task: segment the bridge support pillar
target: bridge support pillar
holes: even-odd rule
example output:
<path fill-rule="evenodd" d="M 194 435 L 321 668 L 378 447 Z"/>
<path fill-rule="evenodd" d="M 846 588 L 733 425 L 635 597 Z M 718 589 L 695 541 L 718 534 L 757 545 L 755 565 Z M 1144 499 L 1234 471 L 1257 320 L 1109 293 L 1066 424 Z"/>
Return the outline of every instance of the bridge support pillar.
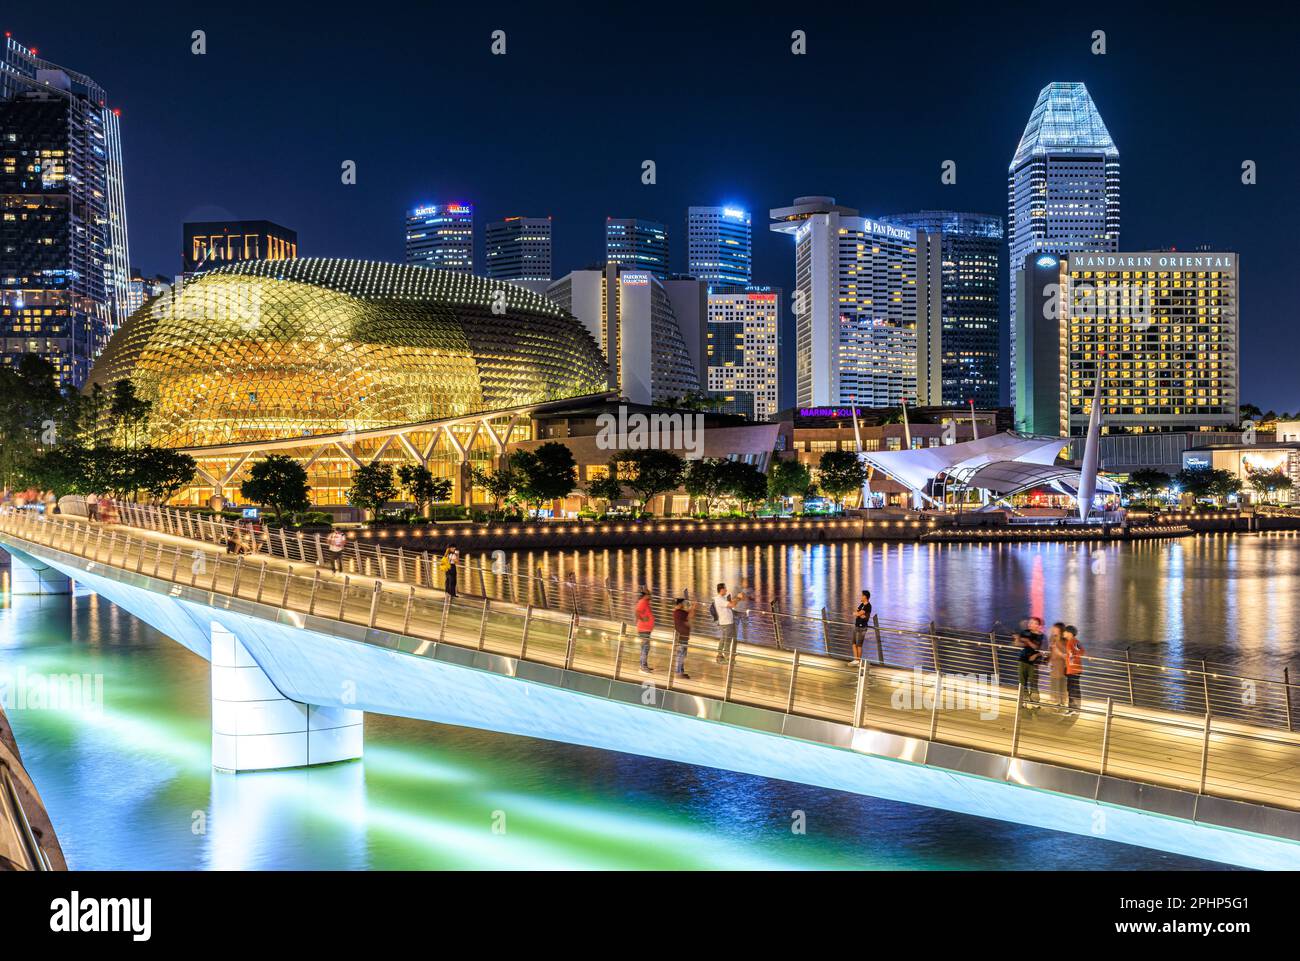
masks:
<path fill-rule="evenodd" d="M 361 758 L 363 750 L 363 711 L 306 704 L 284 697 L 249 653 L 238 637 L 216 622 L 211 623 L 212 761 L 214 768 L 232 772 L 300 767 Z"/>
<path fill-rule="evenodd" d="M 11 559 L 11 593 L 15 595 L 66 595 L 72 593 L 71 581 L 68 576 L 36 559 L 6 551 Z"/>

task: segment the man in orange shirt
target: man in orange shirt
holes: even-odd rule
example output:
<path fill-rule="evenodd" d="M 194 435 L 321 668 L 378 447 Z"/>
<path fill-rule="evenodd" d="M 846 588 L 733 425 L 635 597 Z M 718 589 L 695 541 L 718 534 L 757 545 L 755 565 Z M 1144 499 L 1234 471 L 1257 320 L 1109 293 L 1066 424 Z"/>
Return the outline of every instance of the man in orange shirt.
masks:
<path fill-rule="evenodd" d="M 641 588 L 640 596 L 635 608 L 636 630 L 641 641 L 640 660 L 640 670 L 644 673 L 654 673 L 648 662 L 651 637 L 655 622 L 650 600 L 651 595 L 649 589 Z"/>
<path fill-rule="evenodd" d="M 1083 671 L 1083 656 L 1087 653 L 1077 636 L 1077 627 L 1070 625 L 1064 631 L 1067 658 L 1066 669 L 1066 678 L 1069 701 L 1066 716 L 1076 714 L 1081 706 L 1081 678 Z"/>

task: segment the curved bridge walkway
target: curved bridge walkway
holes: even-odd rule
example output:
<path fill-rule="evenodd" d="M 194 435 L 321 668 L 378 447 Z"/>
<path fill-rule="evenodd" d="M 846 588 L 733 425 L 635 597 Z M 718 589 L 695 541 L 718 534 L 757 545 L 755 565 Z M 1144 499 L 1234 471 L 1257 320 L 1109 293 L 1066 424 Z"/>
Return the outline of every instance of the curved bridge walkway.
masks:
<path fill-rule="evenodd" d="M 614 616 L 614 598 L 602 617 L 562 603 L 554 585 L 540 584 L 549 597 L 537 604 L 535 582 L 521 598 L 519 584 L 498 586 L 511 600 L 482 596 L 449 596 L 435 584 L 441 573 L 428 556 L 367 554 L 350 544 L 347 574 L 332 574 L 317 567 L 319 544 L 298 540 L 259 544 L 263 554 L 231 555 L 221 544 L 231 531 L 209 520 L 209 531 L 186 527 L 199 519 L 171 511 L 122 504 L 121 526 L 22 511 L 0 515 L 0 543 L 39 558 L 45 550 L 80 560 L 82 569 L 130 572 L 160 583 L 206 592 L 215 606 L 223 596 L 399 636 L 399 651 L 422 658 L 442 644 L 544 665 L 596 679 L 633 682 L 699 698 L 878 733 L 906 746 L 893 756 L 925 764 L 936 745 L 955 746 L 1012 760 L 1006 781 L 1016 780 L 1016 762 L 1033 762 L 1092 776 L 1100 793 L 1105 779 L 1169 789 L 1193 797 L 1248 802 L 1259 830 L 1271 836 L 1300 841 L 1295 819 L 1288 812 L 1300 812 L 1300 736 L 1291 731 L 1294 691 L 1290 684 L 1223 673 L 1091 658 L 1086 665 L 1085 697 L 1077 713 L 1068 716 L 1053 705 L 1035 703 L 1013 684 L 1015 648 L 993 635 L 954 637 L 876 623 L 867 643 L 868 662 L 855 667 L 837 654 L 833 640 L 843 623 L 768 613 L 776 644 L 761 638 L 724 647 L 716 637 L 692 638 L 686 652 L 686 679 L 667 670 L 675 650 L 670 632 L 656 630 L 651 641 L 652 675 L 639 671 L 640 642 L 634 630 Z M 487 571 L 462 572 L 461 587 L 487 586 Z M 822 651 L 809 649 L 808 634 L 821 637 Z"/>

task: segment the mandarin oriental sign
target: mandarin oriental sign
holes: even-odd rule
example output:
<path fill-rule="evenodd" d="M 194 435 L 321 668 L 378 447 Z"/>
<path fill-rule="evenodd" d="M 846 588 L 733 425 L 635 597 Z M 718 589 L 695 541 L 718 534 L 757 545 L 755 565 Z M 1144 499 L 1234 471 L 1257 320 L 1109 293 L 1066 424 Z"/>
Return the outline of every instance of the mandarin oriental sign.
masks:
<path fill-rule="evenodd" d="M 1236 255 L 1221 253 L 1185 254 L 1173 252 L 1134 254 L 1075 254 L 1068 257 L 1070 269 L 1124 269 L 1128 268 L 1183 269 L 1236 269 Z"/>

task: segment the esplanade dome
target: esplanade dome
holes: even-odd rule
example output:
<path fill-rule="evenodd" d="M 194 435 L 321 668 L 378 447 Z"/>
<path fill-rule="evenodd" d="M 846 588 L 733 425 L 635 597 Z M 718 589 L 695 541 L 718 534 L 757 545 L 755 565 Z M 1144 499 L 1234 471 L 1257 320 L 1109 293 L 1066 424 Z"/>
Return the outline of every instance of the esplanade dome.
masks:
<path fill-rule="evenodd" d="M 579 321 L 543 296 L 509 283 L 418 266 L 336 259 L 307 258 L 227 264 L 203 273 L 141 306 L 116 332 L 92 370 L 86 388 L 130 378 L 139 397 L 152 403 L 148 424 L 152 444 L 186 448 L 396 426 L 600 393 L 607 389 L 606 367 L 596 342 Z"/>

